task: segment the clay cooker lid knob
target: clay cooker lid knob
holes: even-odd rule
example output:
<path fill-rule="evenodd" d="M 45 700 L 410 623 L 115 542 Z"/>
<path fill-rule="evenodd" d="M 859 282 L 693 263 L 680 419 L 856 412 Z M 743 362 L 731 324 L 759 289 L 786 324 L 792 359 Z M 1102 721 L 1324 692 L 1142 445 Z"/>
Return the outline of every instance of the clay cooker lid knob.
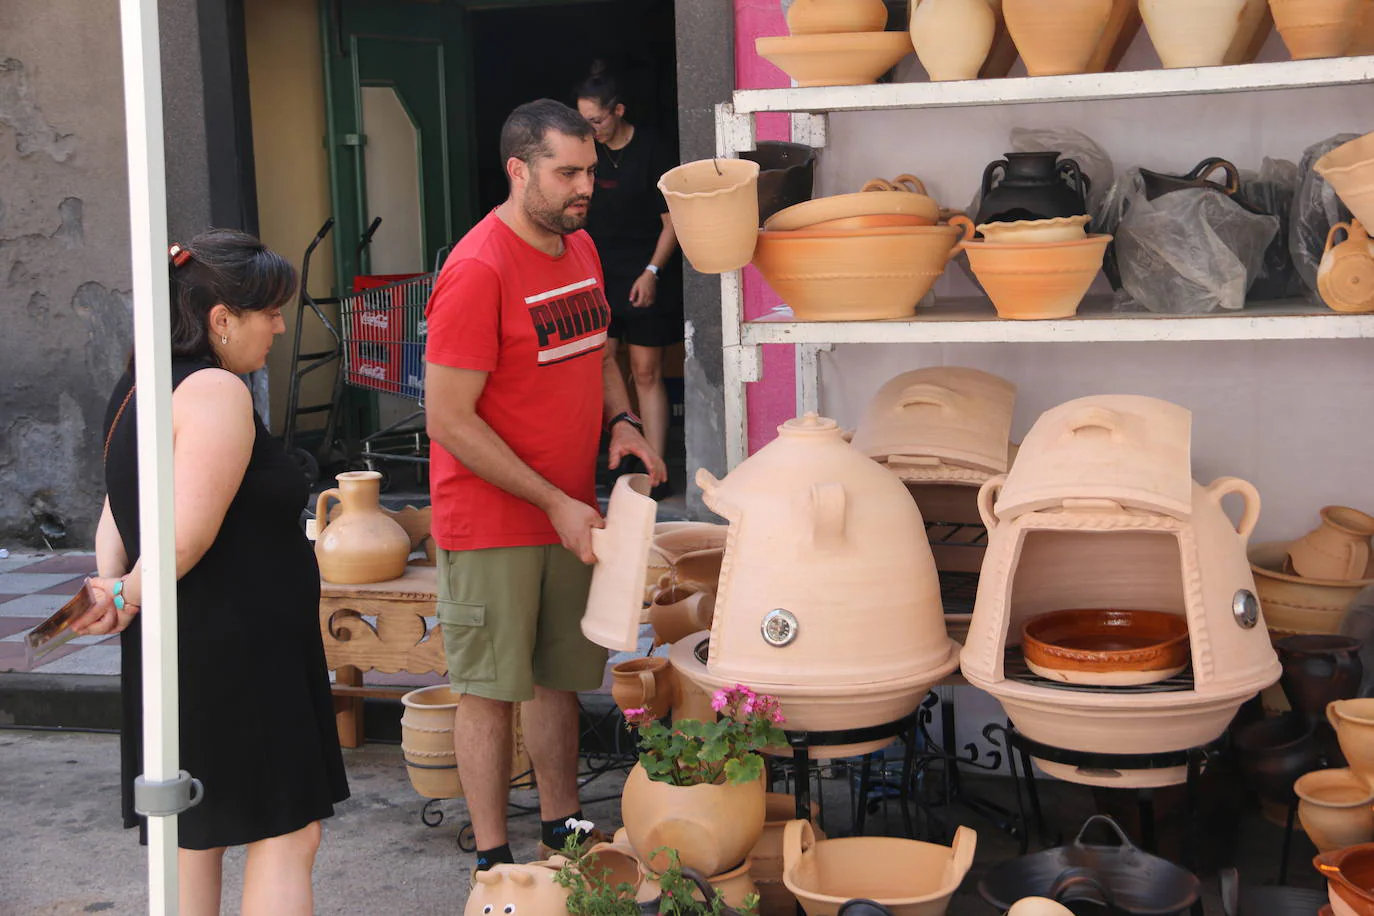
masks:
<path fill-rule="evenodd" d="M 836 421 L 827 417 L 822 417 L 814 412 L 809 412 L 802 417 L 786 420 L 778 429 L 780 436 L 814 436 L 820 434 L 838 435 L 839 427 Z"/>

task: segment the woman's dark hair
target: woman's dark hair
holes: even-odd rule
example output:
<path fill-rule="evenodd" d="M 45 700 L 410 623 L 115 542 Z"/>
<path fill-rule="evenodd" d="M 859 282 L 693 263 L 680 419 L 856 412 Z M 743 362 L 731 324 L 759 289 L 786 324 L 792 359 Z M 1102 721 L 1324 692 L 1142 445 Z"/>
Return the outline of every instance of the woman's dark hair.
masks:
<path fill-rule="evenodd" d="M 595 101 L 604 109 L 609 110 L 622 101 L 619 84 L 608 68 L 604 61 L 598 60 L 592 64 L 589 76 L 579 84 L 576 91 L 575 100 L 588 99 Z"/>
<path fill-rule="evenodd" d="M 210 342 L 209 313 L 215 305 L 222 303 L 235 315 L 282 306 L 291 298 L 297 284 L 297 272 L 291 264 L 252 235 L 235 230 L 212 229 L 193 238 L 189 244 L 179 246 L 184 254 L 173 259 L 169 267 L 171 302 L 171 341 L 173 357 L 205 359 L 218 362 Z"/>

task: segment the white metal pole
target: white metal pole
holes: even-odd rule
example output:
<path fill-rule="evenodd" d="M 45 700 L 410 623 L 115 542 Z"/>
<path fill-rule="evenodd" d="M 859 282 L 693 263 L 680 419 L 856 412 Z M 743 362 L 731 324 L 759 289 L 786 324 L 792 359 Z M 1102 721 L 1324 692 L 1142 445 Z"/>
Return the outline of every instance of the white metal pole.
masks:
<path fill-rule="evenodd" d="M 136 367 L 142 578 L 144 778 L 153 783 L 170 782 L 178 775 L 178 714 L 176 578 L 173 503 L 169 294 L 168 285 L 166 192 L 159 35 L 156 0 L 120 0 L 128 167 Z M 178 912 L 177 818 L 148 817 L 149 912 L 155 916 Z"/>

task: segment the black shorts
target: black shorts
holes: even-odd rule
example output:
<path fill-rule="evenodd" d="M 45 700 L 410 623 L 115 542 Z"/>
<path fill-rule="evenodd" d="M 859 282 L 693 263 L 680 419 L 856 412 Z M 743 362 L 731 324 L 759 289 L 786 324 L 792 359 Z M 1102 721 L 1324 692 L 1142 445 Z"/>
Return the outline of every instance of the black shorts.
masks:
<path fill-rule="evenodd" d="M 608 335 L 631 345 L 649 347 L 665 347 L 684 340 L 684 319 L 680 262 L 676 257 L 661 273 L 657 285 L 657 295 L 654 305 L 638 309 L 629 303 L 630 291 L 639 273 L 632 275 L 607 273 L 605 277 L 607 296 L 613 314 Z"/>

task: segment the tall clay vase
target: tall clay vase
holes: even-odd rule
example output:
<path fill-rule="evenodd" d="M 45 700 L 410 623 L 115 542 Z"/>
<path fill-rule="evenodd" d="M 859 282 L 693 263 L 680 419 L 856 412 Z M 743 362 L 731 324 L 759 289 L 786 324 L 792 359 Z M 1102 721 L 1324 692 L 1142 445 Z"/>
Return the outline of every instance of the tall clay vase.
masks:
<path fill-rule="evenodd" d="M 752 260 L 760 223 L 757 187 L 760 165 L 755 161 L 732 158 L 717 158 L 684 164 L 665 173 L 657 183 L 668 205 L 677 237 L 685 255 L 698 272 L 719 274 L 741 268 Z"/>
<path fill-rule="evenodd" d="M 336 478 L 339 486 L 325 491 L 318 496 L 316 505 L 317 533 L 315 552 L 322 578 L 330 582 L 342 584 L 362 584 L 391 580 L 403 575 L 411 546 L 409 537 L 401 526 L 382 511 L 379 502 L 381 473 L 374 471 L 354 471 L 340 474 Z M 339 517 L 332 521 L 328 521 L 328 504 L 331 499 L 339 501 L 342 507 Z"/>
<path fill-rule="evenodd" d="M 1364 578 L 1371 556 L 1370 538 L 1374 536 L 1374 517 L 1349 507 L 1327 506 L 1320 511 L 1321 525 L 1289 545 L 1288 555 L 1294 571 L 1304 578 L 1331 580 L 1355 580 Z"/>
<path fill-rule="evenodd" d="M 1274 645 L 1284 670 L 1280 682 L 1291 707 L 1300 712 L 1311 722 L 1325 722 L 1325 710 L 1331 702 L 1353 698 L 1357 695 L 1363 676 L 1363 665 L 1359 656 L 1364 642 L 1347 636 L 1306 634 L 1283 638 Z"/>
<path fill-rule="evenodd" d="M 1170 68 L 1217 66 L 1222 64 L 1237 34 L 1246 5 L 1246 0 L 1140 0 L 1140 9 L 1151 40 L 1164 66 Z"/>
<path fill-rule="evenodd" d="M 962 80 L 977 78 L 992 46 L 997 26 L 997 15 L 986 0 L 919 0 L 919 5 L 913 5 L 910 21 L 910 30 L 916 54 L 933 81 Z"/>
<path fill-rule="evenodd" d="M 1318 291 L 1325 303 L 1335 311 L 1357 313 L 1374 311 L 1374 240 L 1370 239 L 1363 225 L 1356 219 L 1349 223 L 1339 222 L 1333 225 L 1329 231 L 1317 276 Z M 1336 237 L 1343 230 L 1346 234 L 1345 240 L 1337 244 Z"/>
<path fill-rule="evenodd" d="M 622 817 L 629 840 L 644 864 L 654 872 L 661 872 L 669 865 L 666 855 L 653 856 L 654 851 L 665 846 L 678 850 L 680 863 L 708 875 L 719 874 L 739 864 L 759 839 L 765 821 L 765 792 L 762 780 L 741 784 L 698 785 L 684 787 L 651 780 L 641 764 L 636 764 L 627 778 L 622 794 Z"/>
<path fill-rule="evenodd" d="M 1341 751 L 1345 757 L 1351 771 L 1367 784 L 1374 785 L 1374 699 L 1349 699 L 1334 701 L 1327 706 L 1326 715 L 1331 726 L 1335 729 Z"/>
<path fill-rule="evenodd" d="M 1293 59 L 1313 59 L 1338 57 L 1344 55 L 1354 39 L 1362 17 L 1362 0 L 1269 0 L 1276 26 Z"/>
<path fill-rule="evenodd" d="M 1003 0 L 1003 12 L 1007 27 L 1031 76 L 1059 75 L 1085 72 L 1089 67 L 1112 13 L 1113 0 Z"/>

